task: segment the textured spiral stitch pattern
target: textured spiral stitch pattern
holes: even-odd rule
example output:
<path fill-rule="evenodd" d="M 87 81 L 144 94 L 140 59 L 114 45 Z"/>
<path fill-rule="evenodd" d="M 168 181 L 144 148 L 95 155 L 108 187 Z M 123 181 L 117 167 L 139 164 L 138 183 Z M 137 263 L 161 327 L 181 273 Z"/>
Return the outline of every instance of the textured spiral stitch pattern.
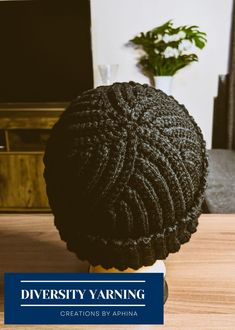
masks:
<path fill-rule="evenodd" d="M 44 174 L 47 186 L 47 192 L 50 204 L 55 217 L 55 224 L 59 231 L 62 239 L 67 242 L 68 249 L 75 252 L 80 259 L 87 260 L 93 265 L 101 265 L 106 268 L 114 267 L 123 270 L 129 267 L 137 269 L 144 265 L 151 265 L 158 259 L 165 259 L 169 253 L 178 251 L 183 243 L 187 242 L 196 230 L 206 184 L 207 169 L 208 165 L 205 144 L 201 131 L 186 109 L 172 97 L 147 85 L 131 82 L 127 83 L 116 83 L 110 86 L 103 86 L 85 92 L 71 103 L 53 128 L 44 156 L 45 170 Z"/>

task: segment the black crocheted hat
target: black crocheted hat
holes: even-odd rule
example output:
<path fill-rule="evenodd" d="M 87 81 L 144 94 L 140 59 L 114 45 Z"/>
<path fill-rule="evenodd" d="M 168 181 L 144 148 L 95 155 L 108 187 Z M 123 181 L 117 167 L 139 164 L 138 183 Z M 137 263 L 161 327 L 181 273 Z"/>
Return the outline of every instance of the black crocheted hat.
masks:
<path fill-rule="evenodd" d="M 184 106 L 179 104 L 174 98 L 147 85 L 131 82 L 129 83 L 116 83 L 110 86 L 103 86 L 85 92 L 70 104 L 53 128 L 47 146 L 44 158 L 45 168 L 44 176 L 46 181 L 48 198 L 55 217 L 55 224 L 70 251 L 74 251 L 81 260 L 87 260 L 93 265 L 101 265 L 105 268 L 114 267 L 122 271 L 128 267 L 135 269 L 152 264 L 158 259 L 165 259 L 169 253 L 178 251 L 183 243 L 187 242 L 196 230 L 201 209 L 206 182 L 207 164 L 205 145 L 201 131 Z"/>

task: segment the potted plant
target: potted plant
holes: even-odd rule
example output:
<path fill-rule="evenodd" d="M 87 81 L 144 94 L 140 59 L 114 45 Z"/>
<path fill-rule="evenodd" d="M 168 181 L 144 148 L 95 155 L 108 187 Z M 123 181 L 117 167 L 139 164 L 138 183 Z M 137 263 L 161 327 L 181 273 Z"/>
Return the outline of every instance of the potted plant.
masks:
<path fill-rule="evenodd" d="M 198 56 L 191 51 L 196 48 L 203 49 L 207 41 L 206 37 L 206 33 L 199 31 L 198 26 L 184 26 L 174 27 L 171 20 L 164 24 L 149 31 L 141 33 L 130 40 L 131 43 L 144 51 L 144 55 L 140 57 L 139 62 L 142 71 L 153 77 L 154 77 L 156 87 L 163 90 L 169 95 L 171 91 L 171 84 L 173 75 L 179 70 L 194 61 L 198 61 Z"/>

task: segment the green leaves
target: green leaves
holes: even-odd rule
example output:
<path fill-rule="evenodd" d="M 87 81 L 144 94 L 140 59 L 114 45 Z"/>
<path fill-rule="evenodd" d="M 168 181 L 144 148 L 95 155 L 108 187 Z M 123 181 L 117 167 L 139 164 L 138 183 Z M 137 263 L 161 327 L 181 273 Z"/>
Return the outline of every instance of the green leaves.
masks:
<path fill-rule="evenodd" d="M 189 40 L 194 42 L 196 46 L 197 47 L 201 49 L 205 46 L 207 41 L 206 37 L 206 33 L 199 31 L 199 27 L 197 26 L 183 26 L 182 29 L 186 34 L 186 38 Z"/>
<path fill-rule="evenodd" d="M 151 30 L 150 32 L 152 32 L 152 34 L 162 34 L 167 32 L 173 29 L 173 25 L 172 20 L 170 20 L 168 21 L 162 25 Z"/>
<path fill-rule="evenodd" d="M 180 69 L 184 67 L 190 63 L 194 61 L 198 61 L 198 59 L 197 55 L 193 54 L 188 54 L 190 55 L 184 55 L 180 56 L 177 58 L 172 57 L 167 59 L 164 58 L 159 55 L 147 56 L 143 56 L 141 57 L 139 62 L 144 70 L 144 71 L 151 72 L 154 76 L 158 75 L 167 76 L 172 76 Z"/>
<path fill-rule="evenodd" d="M 189 52 L 191 47 L 195 47 L 201 49 L 205 47 L 207 41 L 206 37 L 206 33 L 200 31 L 198 26 L 187 26 L 173 27 L 172 19 L 162 25 L 144 33 L 142 32 L 129 41 L 137 48 L 141 48 L 146 54 L 139 59 L 139 63 L 143 70 L 154 76 L 159 75 L 173 75 L 180 69 L 194 61 L 198 61 L 197 55 Z"/>

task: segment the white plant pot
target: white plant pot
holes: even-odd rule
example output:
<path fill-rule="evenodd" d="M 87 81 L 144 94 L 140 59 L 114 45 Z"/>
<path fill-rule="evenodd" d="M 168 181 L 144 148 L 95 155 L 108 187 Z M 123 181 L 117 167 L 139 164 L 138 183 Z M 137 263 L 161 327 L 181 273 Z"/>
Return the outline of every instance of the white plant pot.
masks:
<path fill-rule="evenodd" d="M 173 77 L 171 76 L 155 76 L 154 79 L 156 88 L 161 90 L 165 93 L 169 95 L 173 94 L 172 93 L 172 83 Z"/>

